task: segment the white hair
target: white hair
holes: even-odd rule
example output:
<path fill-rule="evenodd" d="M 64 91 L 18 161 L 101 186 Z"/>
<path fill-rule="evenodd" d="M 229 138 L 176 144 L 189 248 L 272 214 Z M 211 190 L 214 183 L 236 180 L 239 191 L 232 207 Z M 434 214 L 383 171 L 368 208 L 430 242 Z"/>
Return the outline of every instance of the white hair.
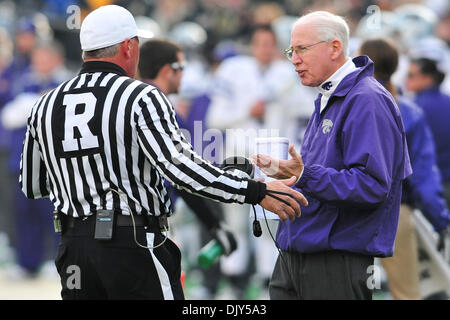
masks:
<path fill-rule="evenodd" d="M 82 59 L 84 60 L 87 58 L 100 58 L 111 57 L 117 54 L 120 44 L 121 43 L 99 49 L 90 51 L 83 51 L 82 54 Z"/>
<path fill-rule="evenodd" d="M 344 56 L 349 56 L 348 42 L 349 44 L 349 29 L 348 25 L 345 20 L 341 17 L 325 11 L 315 11 L 302 16 L 294 22 L 292 29 L 293 31 L 299 24 L 308 24 L 313 25 L 317 33 L 319 41 L 327 41 L 338 40 L 342 43 Z"/>

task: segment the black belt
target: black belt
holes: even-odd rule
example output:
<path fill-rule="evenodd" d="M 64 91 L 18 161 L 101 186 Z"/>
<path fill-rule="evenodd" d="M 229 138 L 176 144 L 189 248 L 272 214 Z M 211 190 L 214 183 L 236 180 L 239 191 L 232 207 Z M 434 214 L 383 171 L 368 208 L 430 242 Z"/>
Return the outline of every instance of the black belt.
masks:
<path fill-rule="evenodd" d="M 133 215 L 134 222 L 134 226 L 139 227 L 146 227 L 153 231 L 167 231 L 163 229 L 168 229 L 167 219 L 166 215 L 155 217 L 157 216 L 141 215 Z M 75 218 L 64 214 L 60 214 L 62 223 L 64 229 L 72 229 L 78 225 L 81 224 L 95 223 L 95 214 L 88 216 Z M 115 218 L 115 223 L 116 227 L 133 227 L 133 221 L 130 215 L 117 214 Z"/>
<path fill-rule="evenodd" d="M 157 221 L 158 221 L 156 217 L 137 215 L 133 215 L 134 223 L 135 227 L 154 225 L 152 224 L 157 225 Z M 116 216 L 116 226 L 133 226 L 133 222 L 132 217 L 128 215 L 129 216 L 121 215 L 120 214 Z"/>

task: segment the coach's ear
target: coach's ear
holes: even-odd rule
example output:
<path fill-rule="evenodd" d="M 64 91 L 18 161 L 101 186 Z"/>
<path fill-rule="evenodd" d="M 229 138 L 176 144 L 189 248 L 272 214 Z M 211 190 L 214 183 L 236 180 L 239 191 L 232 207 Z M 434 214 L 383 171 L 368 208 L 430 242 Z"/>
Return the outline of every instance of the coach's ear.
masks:
<path fill-rule="evenodd" d="M 342 56 L 343 52 L 343 46 L 341 41 L 336 39 L 332 41 L 331 42 L 331 47 L 330 45 L 331 54 L 331 58 L 334 60 L 338 59 Z"/>

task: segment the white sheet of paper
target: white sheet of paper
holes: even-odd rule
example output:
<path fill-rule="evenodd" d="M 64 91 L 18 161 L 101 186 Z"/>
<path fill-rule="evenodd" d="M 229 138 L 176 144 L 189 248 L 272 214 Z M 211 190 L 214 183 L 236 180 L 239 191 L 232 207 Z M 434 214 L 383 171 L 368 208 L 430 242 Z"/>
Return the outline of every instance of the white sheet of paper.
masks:
<path fill-rule="evenodd" d="M 273 138 L 258 138 L 255 140 L 256 144 L 256 154 L 263 154 L 271 156 L 271 157 L 280 159 L 287 160 L 288 154 L 289 141 L 288 138 L 280 137 Z M 254 178 L 264 178 L 265 183 L 274 179 L 267 176 L 259 169 L 259 167 L 255 166 Z M 256 215 L 258 219 L 264 219 L 264 215 L 263 208 L 259 205 L 255 205 Z M 272 212 L 265 210 L 265 214 L 267 219 L 279 219 L 279 216 Z M 252 220 L 254 217 L 254 213 L 252 208 L 250 208 L 250 216 Z"/>

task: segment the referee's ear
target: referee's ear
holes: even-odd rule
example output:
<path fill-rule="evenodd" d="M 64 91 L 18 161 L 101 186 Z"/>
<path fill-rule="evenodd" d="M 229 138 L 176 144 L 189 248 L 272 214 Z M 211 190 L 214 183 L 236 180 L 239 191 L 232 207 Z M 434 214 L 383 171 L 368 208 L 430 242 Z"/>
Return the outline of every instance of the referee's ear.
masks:
<path fill-rule="evenodd" d="M 134 40 L 126 38 L 120 45 L 120 51 L 122 51 L 126 58 L 131 59 L 133 54 L 133 41 Z"/>
<path fill-rule="evenodd" d="M 118 64 L 124 69 L 128 76 L 133 78 L 136 76 L 138 67 L 140 51 L 139 53 L 139 41 L 137 37 L 131 39 L 127 38 L 122 42 L 120 44 L 118 53 L 116 55 L 114 60 Z"/>

